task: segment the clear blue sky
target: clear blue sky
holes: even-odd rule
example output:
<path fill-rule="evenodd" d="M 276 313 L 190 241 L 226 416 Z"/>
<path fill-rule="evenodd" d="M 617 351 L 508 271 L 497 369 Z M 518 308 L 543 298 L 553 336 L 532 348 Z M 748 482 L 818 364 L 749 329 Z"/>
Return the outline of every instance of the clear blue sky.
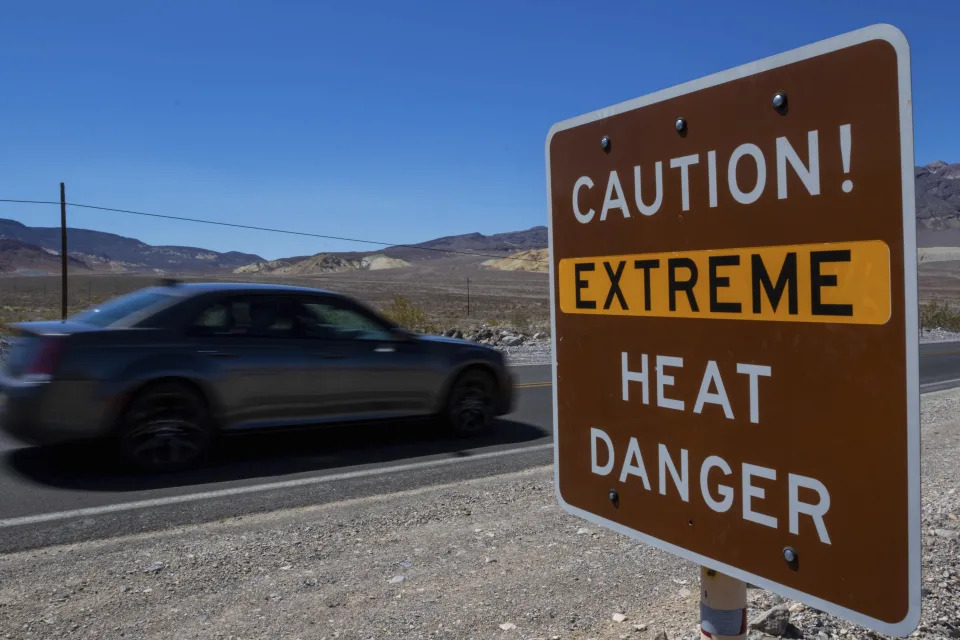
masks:
<path fill-rule="evenodd" d="M 17 2 L 5 4 L 0 33 L 0 198 L 57 199 L 59 181 L 66 181 L 70 201 L 397 242 L 413 242 L 449 234 L 516 230 L 546 223 L 543 140 L 553 122 L 873 23 L 889 22 L 903 29 L 912 45 L 917 163 L 960 161 L 960 82 L 956 81 L 960 3 L 868 2 L 493 2 L 161 2 Z M 111 231 L 156 244 L 180 244 L 255 252 L 267 257 L 366 248 L 357 245 L 73 210 L 70 225 Z M 58 208 L 0 205 L 0 215 L 33 224 L 58 225 Z"/>

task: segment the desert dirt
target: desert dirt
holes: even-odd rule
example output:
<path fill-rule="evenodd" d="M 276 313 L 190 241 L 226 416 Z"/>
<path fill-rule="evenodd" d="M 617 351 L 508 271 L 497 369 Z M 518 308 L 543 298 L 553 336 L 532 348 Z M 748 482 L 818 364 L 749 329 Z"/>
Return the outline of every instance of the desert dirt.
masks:
<path fill-rule="evenodd" d="M 352 271 L 312 276 L 221 274 L 206 276 L 184 276 L 183 280 L 209 280 L 271 282 L 326 288 L 353 296 L 379 309 L 386 307 L 397 293 L 424 310 L 438 328 L 465 327 L 481 322 L 506 325 L 531 331 L 544 330 L 549 324 L 549 282 L 547 273 L 495 269 L 482 265 L 488 259 L 481 257 L 453 256 L 415 262 L 405 268 Z M 2 276 L 0 280 L 0 323 L 60 318 L 60 279 L 56 276 Z M 922 304 L 935 300 L 960 308 L 960 248 L 933 247 L 919 250 L 919 296 Z M 71 313 L 156 282 L 157 277 L 132 274 L 78 274 L 69 277 L 69 307 Z M 467 309 L 469 280 L 469 315 Z"/>
<path fill-rule="evenodd" d="M 355 639 L 383 638 L 652 639 L 662 630 L 672 639 L 688 640 L 698 633 L 698 567 L 564 513 L 554 498 L 551 467 L 544 467 L 513 474 L 333 504 L 258 515 L 156 533 L 11 554 L 0 559 L 0 637 L 22 639 L 280 638 Z M 960 635 L 960 543 L 960 466 L 960 389 L 926 395 L 923 399 L 923 621 L 917 636 L 943 639 Z M 767 592 L 749 589 L 750 618 L 779 603 L 788 608 L 795 634 L 821 639 L 881 637 Z"/>
<path fill-rule="evenodd" d="M 244 274 L 220 274 L 208 276 L 183 276 L 184 281 L 207 280 L 270 282 L 331 289 L 357 298 L 375 308 L 383 308 L 398 294 L 424 310 L 437 326 L 445 328 L 480 322 L 511 325 L 519 329 L 539 330 L 546 327 L 549 319 L 548 274 L 489 269 L 481 264 L 486 258 L 455 256 L 417 262 L 408 267 L 344 272 L 312 276 L 260 276 Z M 0 323 L 60 318 L 60 278 L 56 276 L 0 276 Z M 70 312 L 76 312 L 111 298 L 156 283 L 158 277 L 128 274 L 93 275 L 71 274 L 68 280 L 68 296 Z M 468 310 L 468 278 L 469 282 L 469 315 Z"/>

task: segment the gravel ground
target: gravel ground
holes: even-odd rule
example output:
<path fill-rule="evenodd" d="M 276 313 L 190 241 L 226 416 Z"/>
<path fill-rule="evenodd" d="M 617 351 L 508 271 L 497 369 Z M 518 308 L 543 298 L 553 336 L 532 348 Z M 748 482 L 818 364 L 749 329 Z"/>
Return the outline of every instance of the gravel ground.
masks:
<path fill-rule="evenodd" d="M 548 339 L 531 341 L 515 347 L 497 347 L 497 349 L 505 353 L 509 364 L 524 365 L 549 365 L 552 361 L 552 342 Z"/>
<path fill-rule="evenodd" d="M 685 640 L 696 636 L 698 591 L 696 566 L 564 514 L 555 503 L 550 467 L 514 474 L 378 497 L 236 519 L 153 534 L 11 554 L 0 559 L 0 637 L 11 639 L 262 638 L 455 638 L 651 640 L 660 632 Z M 960 486 L 960 389 L 923 397 L 924 549 L 924 613 L 919 637 L 960 637 L 960 589 L 958 585 Z M 806 637 L 822 640 L 879 636 L 786 600 L 792 624 Z M 751 617 L 778 603 L 771 594 L 750 590 Z"/>
<path fill-rule="evenodd" d="M 920 343 L 928 343 L 947 342 L 960 341 L 960 333 L 953 332 L 937 328 L 932 329 L 923 329 L 920 336 Z"/>

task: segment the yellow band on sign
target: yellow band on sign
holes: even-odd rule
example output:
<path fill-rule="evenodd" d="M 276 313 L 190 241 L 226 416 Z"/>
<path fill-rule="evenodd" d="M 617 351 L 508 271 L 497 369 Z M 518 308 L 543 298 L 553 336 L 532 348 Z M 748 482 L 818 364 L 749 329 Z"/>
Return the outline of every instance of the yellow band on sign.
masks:
<path fill-rule="evenodd" d="M 560 311 L 570 314 L 584 314 L 836 323 L 881 325 L 888 321 L 891 313 L 890 255 L 888 246 L 882 241 L 848 242 L 561 259 L 559 265 Z"/>

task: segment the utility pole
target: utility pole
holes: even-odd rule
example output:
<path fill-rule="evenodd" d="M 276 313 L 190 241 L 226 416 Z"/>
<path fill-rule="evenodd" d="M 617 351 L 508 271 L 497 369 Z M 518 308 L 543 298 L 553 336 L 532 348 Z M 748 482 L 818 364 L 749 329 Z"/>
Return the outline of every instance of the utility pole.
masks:
<path fill-rule="evenodd" d="M 468 276 L 467 281 L 467 318 L 471 317 L 470 316 L 470 279 Z"/>
<path fill-rule="evenodd" d="M 61 223 L 61 267 L 62 289 L 62 300 L 61 304 L 62 320 L 66 320 L 68 311 L 67 254 L 67 238 L 66 215 L 65 186 L 61 181 L 60 187 Z"/>

